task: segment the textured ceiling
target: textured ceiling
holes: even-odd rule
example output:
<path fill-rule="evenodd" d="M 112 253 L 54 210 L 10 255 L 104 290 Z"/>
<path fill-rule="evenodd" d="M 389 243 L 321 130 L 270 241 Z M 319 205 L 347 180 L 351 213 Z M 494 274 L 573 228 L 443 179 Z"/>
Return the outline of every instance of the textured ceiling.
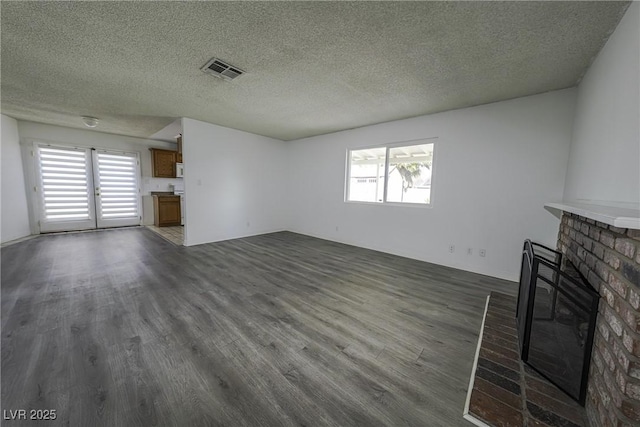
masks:
<path fill-rule="evenodd" d="M 544 92 L 574 86 L 608 38 L 630 3 L 626 2 L 65 2 L 2 2 L 1 112 L 15 118 L 82 128 L 80 114 L 100 117 L 99 131 L 145 137 L 154 134 L 178 117 L 187 117 L 286 140 Z M 205 74 L 199 70 L 214 55 L 248 72 L 231 83 Z"/>

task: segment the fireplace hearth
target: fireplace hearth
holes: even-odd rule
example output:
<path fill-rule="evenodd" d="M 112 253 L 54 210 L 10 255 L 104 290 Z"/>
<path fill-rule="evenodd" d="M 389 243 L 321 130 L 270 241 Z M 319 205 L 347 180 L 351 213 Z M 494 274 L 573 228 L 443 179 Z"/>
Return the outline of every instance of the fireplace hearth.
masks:
<path fill-rule="evenodd" d="M 599 295 L 560 252 L 528 240 L 524 243 L 516 319 L 522 360 L 582 405 L 586 402 L 587 383 L 599 301 Z"/>
<path fill-rule="evenodd" d="M 487 302 L 470 383 L 464 414 L 464 418 L 478 426 L 528 427 L 588 427 L 585 410 L 578 403 L 523 362 L 519 355 L 518 334 L 516 324 L 516 297 L 492 291 Z"/>
<path fill-rule="evenodd" d="M 477 425 L 627 427 L 640 425 L 640 226 L 631 224 L 634 228 L 623 228 L 565 211 L 561 218 L 556 250 L 531 243 L 526 260 L 530 260 L 531 269 L 524 269 L 521 286 L 525 295 L 536 294 L 529 311 L 529 300 L 492 294 L 486 310 L 468 395 L 465 417 Z M 588 370 L 584 408 L 569 396 L 571 391 L 562 374 L 573 377 Z M 590 288 L 598 294 L 594 333 L 591 340 L 591 317 L 583 309 L 591 306 L 592 292 L 587 291 L 584 298 L 582 290 Z M 518 340 L 524 330 L 525 314 L 531 316 L 532 326 L 525 341 Z M 538 342 L 544 342 L 552 337 L 561 344 L 554 352 Z M 527 342 L 528 363 L 523 362 L 519 354 Z M 615 220 L 596 211 L 594 217 L 609 221 Z M 576 349 L 590 350 L 590 357 L 585 357 Z M 552 385 L 547 378 L 562 376 Z M 516 310 L 523 320 L 516 324 Z M 582 367 L 574 360 L 583 360 Z"/>

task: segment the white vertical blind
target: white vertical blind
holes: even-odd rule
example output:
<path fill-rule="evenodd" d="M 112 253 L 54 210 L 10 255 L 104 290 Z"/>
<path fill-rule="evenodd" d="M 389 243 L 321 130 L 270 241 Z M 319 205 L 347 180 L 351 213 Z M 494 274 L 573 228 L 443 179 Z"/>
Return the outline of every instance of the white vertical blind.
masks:
<path fill-rule="evenodd" d="M 44 218 L 48 221 L 81 220 L 90 218 L 90 186 L 88 170 L 88 151 L 84 150 L 39 146 L 38 150 L 40 165 Z"/>
<path fill-rule="evenodd" d="M 133 154 L 118 154 L 97 152 L 97 167 L 96 192 L 99 202 L 99 219 L 114 219 L 137 218 L 139 214 L 138 207 L 137 160 L 137 156 Z"/>

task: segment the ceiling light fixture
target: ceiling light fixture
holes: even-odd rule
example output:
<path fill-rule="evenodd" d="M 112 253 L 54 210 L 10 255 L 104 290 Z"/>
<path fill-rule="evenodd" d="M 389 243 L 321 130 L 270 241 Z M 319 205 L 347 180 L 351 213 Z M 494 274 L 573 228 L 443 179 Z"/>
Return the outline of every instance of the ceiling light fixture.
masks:
<path fill-rule="evenodd" d="M 86 126 L 90 128 L 94 128 L 97 126 L 99 121 L 98 118 L 87 116 L 82 116 L 82 120 Z"/>

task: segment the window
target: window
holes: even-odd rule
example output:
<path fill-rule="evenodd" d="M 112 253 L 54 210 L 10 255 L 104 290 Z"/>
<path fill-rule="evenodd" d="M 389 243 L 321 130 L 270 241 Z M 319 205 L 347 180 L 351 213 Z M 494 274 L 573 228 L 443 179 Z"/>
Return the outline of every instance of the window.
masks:
<path fill-rule="evenodd" d="M 350 173 L 348 187 L 348 195 L 347 199 L 350 201 L 375 202 L 382 202 L 384 190 L 385 162 L 386 151 L 385 147 L 361 150 L 354 150 L 349 153 Z"/>
<path fill-rule="evenodd" d="M 348 166 L 346 200 L 361 202 L 417 204 L 429 205 L 431 201 L 431 189 L 433 165 L 434 142 L 422 142 L 395 144 L 390 146 L 353 150 L 348 151 Z"/>

